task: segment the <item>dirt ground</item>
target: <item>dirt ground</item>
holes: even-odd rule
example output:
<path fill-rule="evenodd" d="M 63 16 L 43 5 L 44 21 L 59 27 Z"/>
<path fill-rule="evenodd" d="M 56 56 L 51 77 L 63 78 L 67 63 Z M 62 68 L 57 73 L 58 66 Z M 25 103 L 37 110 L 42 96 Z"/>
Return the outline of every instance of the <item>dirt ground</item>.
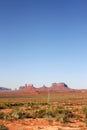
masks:
<path fill-rule="evenodd" d="M 0 123 L 6 124 L 4 125 L 7 126 L 9 130 L 87 130 L 87 127 L 82 124 L 79 122 L 75 123 L 71 123 L 70 125 L 70 123 L 66 125 L 67 124 L 61 124 L 60 122 L 50 121 L 46 120 L 48 119 L 22 119 L 24 120 L 20 119 L 22 120 L 7 121 L 3 120 L 3 122 L 1 119 Z"/>
<path fill-rule="evenodd" d="M 65 93 L 62 94 L 60 93 L 56 94 L 54 94 L 50 95 L 51 101 L 51 102 L 54 106 L 53 107 L 49 106 L 52 108 L 51 110 L 53 111 L 53 108 L 61 105 L 65 108 L 67 107 L 75 116 L 75 117 L 70 119 L 70 121 L 65 123 L 61 123 L 60 121 L 55 121 L 54 119 L 50 120 L 46 118 L 34 118 L 36 119 L 31 118 L 15 119 L 9 120 L 11 119 L 5 120 L 7 119 L 0 119 L 0 124 L 1 124 L 5 125 L 8 129 L 9 130 L 87 130 L 85 114 L 83 113 L 82 108 L 85 107 L 87 113 L 87 93 L 68 93 L 69 94 Z M 35 98 L 34 96 L 36 95 L 22 95 L 20 98 L 16 95 L 2 94 L 0 98 L 0 102 L 2 107 L 4 107 L 4 105 L 9 105 L 5 107 L 7 108 L 0 108 L 0 112 L 4 112 L 4 114 L 8 114 L 9 113 L 13 110 L 17 108 L 18 108 L 27 112 L 37 109 L 40 110 L 45 108 L 47 111 L 47 106 L 43 104 L 41 106 L 39 103 L 39 98 L 41 101 L 41 103 L 45 103 L 43 102 L 44 96 L 47 100 L 47 95 L 38 95 L 37 94 Z M 31 99 L 34 103 L 35 102 L 37 101 L 39 105 L 37 106 L 40 108 L 34 108 L 37 107 L 33 104 L 28 104 Z M 22 105 L 20 104 L 22 101 Z M 14 98 L 11 97 L 14 96 Z M 7 96 L 6 98 L 4 97 Z M 28 106 L 25 105 L 27 104 Z M 9 106 L 10 104 L 10 108 Z M 55 101 L 57 102 L 54 102 Z M 15 106 L 16 105 L 18 106 Z"/>

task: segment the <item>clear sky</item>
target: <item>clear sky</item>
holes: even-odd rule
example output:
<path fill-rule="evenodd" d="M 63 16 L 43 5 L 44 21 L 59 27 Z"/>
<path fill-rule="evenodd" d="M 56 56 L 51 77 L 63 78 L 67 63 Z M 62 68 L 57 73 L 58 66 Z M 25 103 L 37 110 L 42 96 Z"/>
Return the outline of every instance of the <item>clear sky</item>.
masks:
<path fill-rule="evenodd" d="M 22 85 L 26 83 L 33 83 L 35 87 L 39 87 L 44 84 L 50 86 L 52 82 L 64 82 L 72 88 L 87 88 L 87 0 L 0 0 L 0 86 L 11 88 L 17 88 Z"/>

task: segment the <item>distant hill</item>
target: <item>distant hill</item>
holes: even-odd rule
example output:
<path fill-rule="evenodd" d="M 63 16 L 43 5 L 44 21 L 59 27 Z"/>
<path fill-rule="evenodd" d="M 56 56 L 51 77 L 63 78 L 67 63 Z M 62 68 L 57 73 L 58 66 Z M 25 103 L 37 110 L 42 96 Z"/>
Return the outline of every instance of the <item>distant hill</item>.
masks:
<path fill-rule="evenodd" d="M 3 90 L 11 90 L 11 89 L 3 87 L 0 87 L 0 91 Z"/>

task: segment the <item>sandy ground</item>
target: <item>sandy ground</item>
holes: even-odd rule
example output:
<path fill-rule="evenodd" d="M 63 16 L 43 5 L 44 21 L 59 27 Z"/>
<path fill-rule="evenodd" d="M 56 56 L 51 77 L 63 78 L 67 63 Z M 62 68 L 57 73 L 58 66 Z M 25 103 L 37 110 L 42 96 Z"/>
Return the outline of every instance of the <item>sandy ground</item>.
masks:
<path fill-rule="evenodd" d="M 9 130 L 87 130 L 87 127 L 84 126 L 80 127 L 81 124 L 77 123 L 73 123 L 73 125 L 68 125 L 67 127 L 67 124 L 63 125 L 65 124 L 62 125 L 58 122 L 49 122 L 45 119 L 24 119 L 22 120 L 8 121 L 3 121 L 2 123 L 6 125 L 4 126 L 7 126 Z"/>
<path fill-rule="evenodd" d="M 54 126 L 15 126 L 17 127 L 9 125 L 9 130 L 83 130 L 80 128 L 72 128 L 68 127 Z"/>

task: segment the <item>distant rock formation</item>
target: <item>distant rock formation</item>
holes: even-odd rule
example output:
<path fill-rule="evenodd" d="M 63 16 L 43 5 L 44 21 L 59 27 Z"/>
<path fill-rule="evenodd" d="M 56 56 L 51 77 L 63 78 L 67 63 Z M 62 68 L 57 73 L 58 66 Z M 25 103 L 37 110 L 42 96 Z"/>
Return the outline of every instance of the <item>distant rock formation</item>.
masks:
<path fill-rule="evenodd" d="M 69 90 L 69 87 L 64 83 L 52 83 L 51 87 L 49 89 L 53 91 L 58 91 L 61 90 L 59 91 L 64 90 Z"/>
<path fill-rule="evenodd" d="M 3 87 L 0 87 L 0 91 L 8 90 L 12 90 L 11 89 Z"/>
<path fill-rule="evenodd" d="M 32 85 L 34 84 L 25 84 L 25 86 L 23 86 L 19 87 L 19 90 L 24 90 L 22 91 L 26 90 L 29 91 L 27 90 L 31 91 L 35 91 L 37 89 Z"/>
<path fill-rule="evenodd" d="M 36 89 L 39 91 L 47 91 L 48 90 L 48 86 L 47 88 L 44 84 L 42 87 Z"/>
<path fill-rule="evenodd" d="M 53 84 L 49 87 L 44 86 L 46 85 L 41 86 L 43 87 L 35 88 L 33 84 L 25 84 L 25 86 L 23 86 L 19 87 L 19 90 L 22 91 L 24 91 L 37 92 L 35 91 L 40 92 L 48 92 L 48 90 L 53 91 L 66 91 L 71 89 L 64 83 L 51 83 Z"/>

